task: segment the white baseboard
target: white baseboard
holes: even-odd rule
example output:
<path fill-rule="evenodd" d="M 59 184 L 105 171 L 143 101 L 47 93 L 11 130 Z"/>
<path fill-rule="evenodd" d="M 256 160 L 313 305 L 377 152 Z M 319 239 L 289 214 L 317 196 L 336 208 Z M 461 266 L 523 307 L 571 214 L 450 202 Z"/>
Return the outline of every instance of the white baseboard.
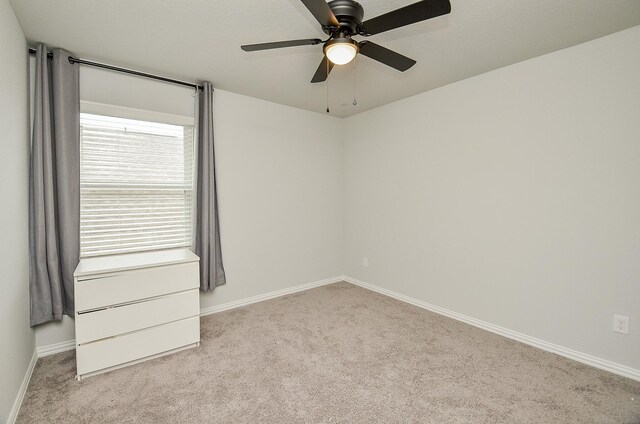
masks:
<path fill-rule="evenodd" d="M 36 347 L 36 350 L 38 357 L 42 357 L 67 351 L 75 349 L 75 339 L 70 340 L 54 344 Z"/>
<path fill-rule="evenodd" d="M 640 370 L 600 358 L 533 337 L 483 321 L 389 290 L 346 276 L 340 276 L 300 285 L 222 304 L 201 309 L 201 316 L 217 313 L 290 294 L 341 281 L 345 281 L 413 305 L 457 320 L 491 332 L 564 357 L 638 381 L 640 381 Z M 75 339 L 51 345 L 36 347 L 37 358 L 53 354 L 75 349 Z M 32 360 L 33 363 L 28 374 L 29 376 L 36 361 Z"/>
<path fill-rule="evenodd" d="M 340 276 L 317 281 L 267 293 L 223 304 L 201 309 L 201 316 L 203 316 L 228 310 L 275 298 L 294 293 L 311 289 L 317 287 L 342 281 L 344 277 Z"/>
<path fill-rule="evenodd" d="M 343 276 L 339 279 L 350 283 L 413 305 L 457 320 L 485 330 L 561 356 L 625 377 L 638 381 L 640 381 L 640 370 L 600 358 L 533 337 L 502 327 L 483 321 L 434 305 L 430 304 L 414 298 L 389 290 L 347 276 Z"/>
<path fill-rule="evenodd" d="M 7 424 L 14 424 L 16 420 L 21 406 L 23 401 L 34 369 L 38 358 L 37 351 L 34 350 L 32 357 L 18 392 L 14 401 L 14 403 L 7 419 Z"/>
<path fill-rule="evenodd" d="M 235 301 L 209 307 L 200 309 L 200 315 L 203 316 L 228 310 L 271 299 L 298 292 L 311 289 L 317 287 L 342 281 L 342 277 L 335 277 L 326 279 L 299 285 L 281 290 L 274 291 Z M 75 349 L 75 339 L 66 341 L 50 345 L 40 346 L 36 348 L 38 357 L 42 357 Z"/>

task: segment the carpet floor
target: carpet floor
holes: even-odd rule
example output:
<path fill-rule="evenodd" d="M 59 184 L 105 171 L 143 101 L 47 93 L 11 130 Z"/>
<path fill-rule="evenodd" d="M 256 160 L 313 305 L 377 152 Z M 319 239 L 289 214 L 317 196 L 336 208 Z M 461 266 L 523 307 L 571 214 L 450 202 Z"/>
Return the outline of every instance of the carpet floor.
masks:
<path fill-rule="evenodd" d="M 76 382 L 74 352 L 66 352 L 38 359 L 17 423 L 425 423 L 640 423 L 640 383 L 557 356 L 421 309 L 347 283 L 337 283 L 201 318 L 202 346 Z"/>

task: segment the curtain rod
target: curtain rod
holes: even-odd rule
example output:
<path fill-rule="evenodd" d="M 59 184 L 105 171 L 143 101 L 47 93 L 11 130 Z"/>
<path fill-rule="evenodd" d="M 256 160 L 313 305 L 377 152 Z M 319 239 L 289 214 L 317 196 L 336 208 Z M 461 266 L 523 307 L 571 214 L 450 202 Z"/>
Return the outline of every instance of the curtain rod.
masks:
<path fill-rule="evenodd" d="M 198 84 L 179 80 L 157 75 L 126 68 L 119 67 L 103 63 L 82 59 L 77 57 L 69 56 L 69 63 L 75 63 L 109 70 L 138 76 L 175 84 L 190 87 L 196 89 L 201 89 L 204 87 Z M 33 55 L 37 52 L 35 48 L 29 48 L 29 53 Z M 47 57 L 53 57 L 52 53 L 48 52 Z"/>

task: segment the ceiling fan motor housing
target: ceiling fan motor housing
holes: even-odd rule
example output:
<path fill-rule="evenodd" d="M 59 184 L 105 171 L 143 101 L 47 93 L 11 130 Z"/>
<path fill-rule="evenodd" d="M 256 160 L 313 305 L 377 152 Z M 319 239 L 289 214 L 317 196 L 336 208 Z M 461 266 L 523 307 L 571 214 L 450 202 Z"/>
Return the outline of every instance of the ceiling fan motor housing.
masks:
<path fill-rule="evenodd" d="M 339 23 L 340 27 L 338 29 L 331 27 L 324 26 L 323 31 L 329 35 L 337 35 L 336 31 L 349 36 L 360 33 L 360 28 L 364 15 L 364 9 L 358 2 L 351 0 L 331 0 L 328 4 Z"/>

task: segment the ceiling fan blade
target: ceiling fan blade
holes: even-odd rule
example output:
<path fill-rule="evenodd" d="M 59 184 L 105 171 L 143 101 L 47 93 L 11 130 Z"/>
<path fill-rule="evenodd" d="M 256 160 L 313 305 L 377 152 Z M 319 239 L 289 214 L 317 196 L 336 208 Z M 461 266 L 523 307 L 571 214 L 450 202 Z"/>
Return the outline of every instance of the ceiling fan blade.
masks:
<path fill-rule="evenodd" d="M 359 43 L 359 53 L 382 63 L 403 72 L 412 67 L 416 62 L 416 61 L 405 56 L 369 41 L 363 41 Z"/>
<path fill-rule="evenodd" d="M 369 35 L 378 34 L 390 30 L 418 22 L 439 16 L 447 14 L 451 12 L 451 5 L 449 0 L 424 0 L 376 17 L 361 23 L 365 33 Z"/>
<path fill-rule="evenodd" d="M 300 0 L 312 14 L 316 19 L 322 26 L 332 26 L 336 27 L 339 26 L 338 20 L 333 13 L 331 9 L 325 0 Z"/>
<path fill-rule="evenodd" d="M 322 40 L 318 39 L 303 39 L 299 40 L 293 40 L 277 42 L 272 42 L 256 44 L 246 45 L 241 46 L 241 49 L 245 51 L 256 51 L 289 47 L 308 45 L 314 45 L 322 43 Z"/>
<path fill-rule="evenodd" d="M 334 65 L 332 62 L 328 61 L 327 57 L 324 56 L 313 77 L 310 83 L 315 83 L 322 82 L 326 80 Z"/>

